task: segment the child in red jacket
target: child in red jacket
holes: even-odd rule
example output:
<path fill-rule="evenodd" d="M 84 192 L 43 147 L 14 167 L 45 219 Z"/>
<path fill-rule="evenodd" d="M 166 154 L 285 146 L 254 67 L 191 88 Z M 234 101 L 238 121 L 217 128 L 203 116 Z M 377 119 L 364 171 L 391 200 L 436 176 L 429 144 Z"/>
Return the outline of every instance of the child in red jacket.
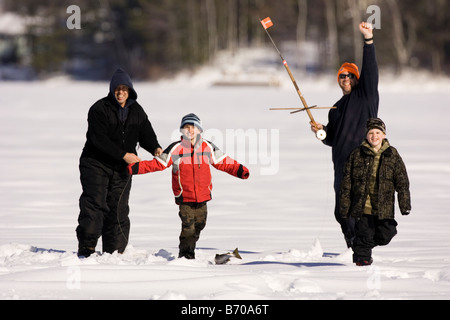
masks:
<path fill-rule="evenodd" d="M 179 206 L 179 215 L 182 221 L 182 230 L 180 235 L 179 256 L 189 259 L 195 259 L 195 247 L 200 235 L 206 224 L 207 212 L 207 201 L 211 200 L 212 180 L 210 166 L 245 180 L 249 177 L 249 170 L 222 152 L 212 143 L 203 139 L 202 134 L 203 130 L 201 121 L 196 115 L 191 113 L 183 117 L 180 127 L 182 134 L 181 140 L 173 143 L 159 156 L 151 161 L 146 161 L 130 164 L 127 171 L 131 174 L 142 174 L 165 170 L 172 165 L 172 187 L 176 202 Z"/>

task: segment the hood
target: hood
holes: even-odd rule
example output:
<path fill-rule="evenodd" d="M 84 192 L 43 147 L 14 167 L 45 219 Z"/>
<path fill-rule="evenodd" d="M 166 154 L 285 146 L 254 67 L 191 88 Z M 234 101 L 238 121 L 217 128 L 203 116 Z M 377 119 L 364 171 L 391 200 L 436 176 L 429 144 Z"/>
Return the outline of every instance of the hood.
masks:
<path fill-rule="evenodd" d="M 362 143 L 361 145 L 366 154 L 376 155 L 375 151 L 374 151 L 369 142 L 368 142 L 366 138 Z M 383 153 L 388 149 L 390 148 L 390 144 L 387 138 L 385 138 L 382 143 L 382 145 L 378 153 Z"/>
<path fill-rule="evenodd" d="M 114 97 L 114 91 L 117 86 L 121 85 L 125 85 L 129 87 L 130 91 L 128 100 L 136 101 L 137 99 L 137 94 L 133 87 L 133 85 L 130 77 L 125 71 L 121 69 L 117 69 L 115 73 L 113 75 L 110 84 L 110 88 L 109 95 L 113 97 Z M 129 105 L 129 103 L 127 100 L 127 104 Z"/>

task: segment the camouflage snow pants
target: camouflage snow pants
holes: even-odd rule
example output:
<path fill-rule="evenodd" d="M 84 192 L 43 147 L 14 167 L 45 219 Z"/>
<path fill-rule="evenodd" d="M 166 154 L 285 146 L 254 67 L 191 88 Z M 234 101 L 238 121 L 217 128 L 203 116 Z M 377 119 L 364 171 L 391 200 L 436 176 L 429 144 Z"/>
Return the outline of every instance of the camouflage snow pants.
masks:
<path fill-rule="evenodd" d="M 196 243 L 200 237 L 200 233 L 206 225 L 207 215 L 207 207 L 206 202 L 202 203 L 183 203 L 179 205 L 179 216 L 182 222 L 182 226 L 181 233 L 179 237 L 180 242 L 179 245 L 179 258 L 184 257 L 188 259 L 195 259 L 195 251 Z"/>

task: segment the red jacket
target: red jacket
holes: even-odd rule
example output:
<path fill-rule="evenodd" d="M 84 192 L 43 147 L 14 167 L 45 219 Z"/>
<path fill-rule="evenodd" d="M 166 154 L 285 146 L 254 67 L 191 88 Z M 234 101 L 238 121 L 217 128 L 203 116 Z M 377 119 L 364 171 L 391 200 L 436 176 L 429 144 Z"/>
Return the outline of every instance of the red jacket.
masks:
<path fill-rule="evenodd" d="M 239 163 L 220 151 L 214 144 L 199 137 L 198 141 L 193 147 L 190 141 L 183 139 L 170 145 L 163 153 L 162 155 L 150 161 L 144 161 L 128 165 L 128 172 L 131 174 L 142 174 L 165 170 L 172 165 L 172 187 L 175 197 L 175 201 L 178 205 L 183 202 L 194 202 L 199 203 L 211 200 L 212 180 L 210 169 L 210 164 L 217 169 L 243 179 L 249 178 L 249 170 Z"/>

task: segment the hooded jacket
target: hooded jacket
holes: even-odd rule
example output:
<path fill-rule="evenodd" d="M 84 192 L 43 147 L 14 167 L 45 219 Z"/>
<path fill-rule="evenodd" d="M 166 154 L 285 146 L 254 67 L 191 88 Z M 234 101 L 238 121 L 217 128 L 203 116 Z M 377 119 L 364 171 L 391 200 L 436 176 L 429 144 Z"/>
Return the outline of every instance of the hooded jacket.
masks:
<path fill-rule="evenodd" d="M 172 188 L 175 198 L 175 203 L 191 202 L 200 203 L 208 201 L 212 198 L 211 193 L 213 186 L 210 165 L 233 176 L 245 179 L 249 178 L 249 173 L 248 169 L 222 152 L 212 143 L 202 139 L 199 134 L 196 143 L 193 147 L 190 140 L 183 137 L 180 141 L 175 142 L 166 149 L 161 156 L 157 157 L 151 161 L 142 161 L 128 166 L 128 170 L 130 174 L 142 174 L 164 170 L 172 166 Z"/>
<path fill-rule="evenodd" d="M 137 94 L 133 87 L 131 80 L 128 74 L 119 68 L 112 77 L 108 96 L 97 101 L 90 109 L 88 115 L 88 128 L 86 136 L 86 142 L 81 157 L 96 159 L 105 165 L 116 170 L 122 170 L 126 169 L 126 163 L 123 159 L 126 153 L 132 153 L 137 154 L 136 147 L 138 143 L 142 147 L 149 152 L 153 154 L 156 149 L 160 147 L 155 133 L 146 113 L 137 101 Z M 125 85 L 129 87 L 129 97 L 124 108 L 122 108 L 115 97 L 114 92 L 115 88 L 120 85 Z"/>
<path fill-rule="evenodd" d="M 398 195 L 398 201 L 401 213 L 406 215 L 411 209 L 411 204 L 409 186 L 409 181 L 405 165 L 397 150 L 393 147 L 389 146 L 381 153 L 378 170 L 376 187 L 378 215 L 379 220 L 388 219 L 394 219 L 395 195 L 396 191 Z M 374 162 L 375 156 L 372 150 L 364 143 L 352 152 L 345 166 L 341 189 L 340 200 L 340 213 L 343 218 L 353 217 L 358 218 L 363 214 L 370 191 L 371 181 L 371 176 L 374 171 Z M 385 140 L 385 144 L 389 142 Z"/>

